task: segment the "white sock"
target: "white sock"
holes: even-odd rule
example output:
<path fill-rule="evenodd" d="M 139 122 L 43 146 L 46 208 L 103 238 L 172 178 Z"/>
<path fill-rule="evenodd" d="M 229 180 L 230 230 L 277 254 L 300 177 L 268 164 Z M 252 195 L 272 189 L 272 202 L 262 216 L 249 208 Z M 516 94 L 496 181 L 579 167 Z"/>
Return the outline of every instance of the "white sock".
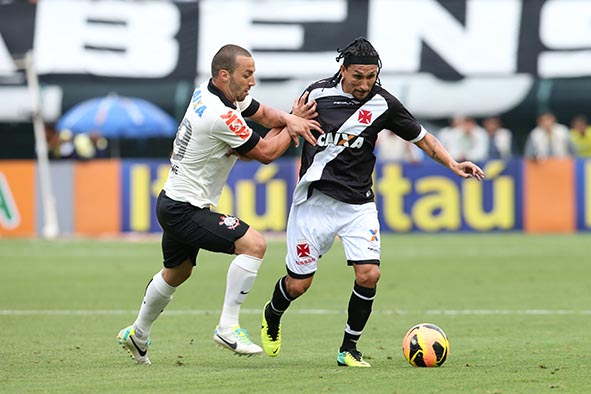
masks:
<path fill-rule="evenodd" d="M 228 270 L 225 296 L 224 303 L 219 323 L 219 330 L 222 332 L 230 331 L 235 325 L 239 325 L 239 317 L 240 307 L 246 298 L 253 285 L 262 261 L 262 259 L 242 254 L 235 257 Z"/>
<path fill-rule="evenodd" d="M 165 282 L 162 276 L 162 270 L 154 275 L 151 281 L 147 286 L 144 298 L 134 325 L 136 335 L 141 338 L 145 338 L 149 337 L 153 323 L 172 299 L 172 294 L 175 292 L 176 288 L 169 285 Z"/>

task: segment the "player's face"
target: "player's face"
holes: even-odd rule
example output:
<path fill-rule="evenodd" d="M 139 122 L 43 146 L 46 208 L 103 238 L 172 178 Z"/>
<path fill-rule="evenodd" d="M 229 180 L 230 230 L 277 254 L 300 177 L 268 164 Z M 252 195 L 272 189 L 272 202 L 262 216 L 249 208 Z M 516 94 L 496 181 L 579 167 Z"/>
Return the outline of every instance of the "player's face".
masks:
<path fill-rule="evenodd" d="M 375 65 L 358 65 L 352 64 L 347 67 L 341 65 L 342 85 L 343 90 L 345 93 L 349 93 L 358 100 L 362 100 L 366 98 L 376 82 L 378 73 L 378 67 Z"/>
<path fill-rule="evenodd" d="M 254 59 L 251 57 L 241 56 L 237 56 L 236 60 L 237 66 L 233 73 L 230 75 L 229 84 L 229 88 L 230 92 L 237 102 L 244 100 L 249 93 L 250 88 L 254 86 L 256 82 L 254 77 L 255 67 Z"/>

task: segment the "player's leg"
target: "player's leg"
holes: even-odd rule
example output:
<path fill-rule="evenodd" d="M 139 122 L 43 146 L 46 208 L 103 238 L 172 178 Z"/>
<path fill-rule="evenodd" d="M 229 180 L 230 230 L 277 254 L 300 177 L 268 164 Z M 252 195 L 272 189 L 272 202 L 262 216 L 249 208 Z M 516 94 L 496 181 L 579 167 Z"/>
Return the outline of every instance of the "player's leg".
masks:
<path fill-rule="evenodd" d="M 218 326 L 214 329 L 213 338 L 216 343 L 239 354 L 249 355 L 261 353 L 263 349 L 251 341 L 246 330 L 242 329 L 239 322 L 240 309 L 254 283 L 266 249 L 266 243 L 262 235 L 239 218 L 205 210 L 194 214 L 193 220 L 199 223 L 201 228 L 198 242 L 202 248 L 210 251 L 236 255 L 230 265 L 227 273 L 224 302 Z"/>
<path fill-rule="evenodd" d="M 190 259 L 186 259 L 176 266 L 166 266 L 160 271 L 155 274 L 146 287 L 144 298 L 137 317 L 133 325 L 136 333 L 140 338 L 148 338 L 151 332 L 152 326 L 155 321 L 172 299 L 174 293 L 179 286 L 190 277 L 193 268 L 193 264 Z"/>
<path fill-rule="evenodd" d="M 379 266 L 380 258 L 379 223 L 377 219 L 377 212 L 373 203 L 356 206 L 349 206 L 347 212 L 349 220 L 343 227 L 339 234 L 342 240 L 348 265 L 352 265 L 355 273 L 355 280 L 348 305 L 348 314 L 342 342 L 337 359 L 338 366 L 370 367 L 369 363 L 364 361 L 361 353 L 357 349 L 357 344 L 361 336 L 371 314 L 373 302 L 376 294 L 377 283 L 380 277 Z"/>
<path fill-rule="evenodd" d="M 281 318 L 289 307 L 292 301 L 304 294 L 311 285 L 314 273 L 309 274 L 309 276 L 297 278 L 290 276 L 294 274 L 288 271 L 287 275 L 279 279 L 275 286 L 271 300 L 264 306 L 261 330 L 261 339 L 265 353 L 272 357 L 276 356 L 280 353 L 281 345 Z"/>
<path fill-rule="evenodd" d="M 245 234 L 235 242 L 235 251 L 236 255 L 228 268 L 225 297 L 222 311 L 219 323 L 219 330 L 224 331 L 231 330 L 234 326 L 239 325 L 239 316 L 240 308 L 250 291 L 254 283 L 266 249 L 266 243 L 263 237 L 259 232 L 252 228 L 248 228 Z"/>
<path fill-rule="evenodd" d="M 354 264 L 355 276 L 356 277 L 348 305 L 348 314 L 342 342 L 337 360 L 339 365 L 344 366 L 349 366 L 370 367 L 369 363 L 364 361 L 361 354 L 357 349 L 357 344 L 361 336 L 372 311 L 372 307 L 376 292 L 376 285 L 380 275 L 379 269 L 377 265 L 363 264 L 362 265 Z"/>
<path fill-rule="evenodd" d="M 180 241 L 184 237 L 190 237 L 193 231 L 189 226 L 183 226 L 189 219 L 186 213 L 195 209 L 188 204 L 173 201 L 161 193 L 157 203 L 157 215 L 160 224 L 164 229 L 161 241 L 164 269 L 155 274 L 146 287 L 143 300 L 135 322 L 130 326 L 123 328 L 117 336 L 119 343 L 131 354 L 138 364 L 150 364 L 147 352 L 150 342 L 150 333 L 154 322 L 172 299 L 173 294 L 178 286 L 188 279 L 196 262 L 198 250 L 195 246 L 188 245 Z"/>
<path fill-rule="evenodd" d="M 261 330 L 261 336 L 263 348 L 267 354 L 273 357 L 279 354 L 281 346 L 281 317 L 295 299 L 305 293 L 312 283 L 313 277 L 317 269 L 319 257 L 330 249 L 335 237 L 335 233 L 331 226 L 333 213 L 327 196 L 316 192 L 310 199 L 299 205 L 292 206 L 289 214 L 287 226 L 287 250 L 286 261 L 287 275 L 279 279 L 275 286 L 271 299 L 264 307 Z"/>
<path fill-rule="evenodd" d="M 119 343 L 131 354 L 138 364 L 150 364 L 147 352 L 151 342 L 150 337 L 152 326 L 155 321 L 172 299 L 177 287 L 188 278 L 193 266 L 188 259 L 179 266 L 172 268 L 165 268 L 154 275 L 148 284 L 146 288 L 143 300 L 135 322 L 130 326 L 123 328 L 120 332 L 118 336 Z"/>
<path fill-rule="evenodd" d="M 249 355 L 262 353 L 262 348 L 251 341 L 246 330 L 241 327 L 239 321 L 240 308 L 250 292 L 254 283 L 266 249 L 266 243 L 262 235 L 252 228 L 248 228 L 245 234 L 235 242 L 235 257 L 228 268 L 224 301 L 218 326 L 214 332 L 214 340 L 219 344 L 239 354 Z"/>

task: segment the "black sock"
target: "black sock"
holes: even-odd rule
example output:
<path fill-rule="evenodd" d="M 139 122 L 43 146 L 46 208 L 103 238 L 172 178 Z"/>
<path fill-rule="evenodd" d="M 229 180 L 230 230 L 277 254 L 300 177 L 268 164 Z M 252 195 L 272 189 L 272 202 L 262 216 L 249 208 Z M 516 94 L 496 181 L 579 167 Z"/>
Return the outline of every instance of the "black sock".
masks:
<path fill-rule="evenodd" d="M 356 345 L 369 318 L 372 310 L 372 306 L 376 293 L 376 288 L 369 288 L 361 286 L 355 282 L 348 306 L 348 318 L 340 351 L 356 349 Z"/>
<path fill-rule="evenodd" d="M 282 314 L 287 310 L 291 303 L 295 298 L 293 298 L 287 294 L 285 281 L 287 277 L 283 276 L 285 277 L 280 278 L 276 284 L 272 297 L 271 302 L 265 310 L 265 316 L 267 320 L 270 324 L 279 324 Z"/>

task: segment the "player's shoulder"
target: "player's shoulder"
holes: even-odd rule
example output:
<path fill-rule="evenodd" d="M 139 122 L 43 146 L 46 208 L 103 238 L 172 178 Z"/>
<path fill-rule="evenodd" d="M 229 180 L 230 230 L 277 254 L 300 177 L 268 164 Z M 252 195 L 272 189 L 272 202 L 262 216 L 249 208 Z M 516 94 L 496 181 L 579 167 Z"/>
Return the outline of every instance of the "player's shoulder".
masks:
<path fill-rule="evenodd" d="M 338 88 L 338 81 L 334 78 L 324 78 L 310 84 L 306 90 L 310 93 L 309 99 L 318 99 L 323 97 L 334 96 L 338 96 L 343 94 L 340 88 Z"/>
<path fill-rule="evenodd" d="M 374 88 L 374 95 L 378 95 L 384 98 L 384 99 L 388 104 L 389 107 L 399 107 L 403 106 L 402 102 L 393 94 L 391 93 L 386 89 L 380 85 L 376 84 Z"/>
<path fill-rule="evenodd" d="M 382 86 L 383 85 L 376 84 L 374 88 L 374 93 L 383 97 L 387 100 L 394 100 L 399 101 L 394 94 L 393 94 Z"/>
<path fill-rule="evenodd" d="M 205 120 L 214 120 L 219 117 L 235 110 L 225 105 L 219 97 L 208 89 L 207 82 L 195 87 L 187 109 L 187 114 L 194 120 L 200 119 Z"/>
<path fill-rule="evenodd" d="M 310 90 L 326 88 L 332 88 L 336 86 L 338 82 L 337 82 L 336 78 L 330 77 L 326 78 L 324 78 L 316 81 L 312 83 L 309 85 L 307 90 Z"/>

